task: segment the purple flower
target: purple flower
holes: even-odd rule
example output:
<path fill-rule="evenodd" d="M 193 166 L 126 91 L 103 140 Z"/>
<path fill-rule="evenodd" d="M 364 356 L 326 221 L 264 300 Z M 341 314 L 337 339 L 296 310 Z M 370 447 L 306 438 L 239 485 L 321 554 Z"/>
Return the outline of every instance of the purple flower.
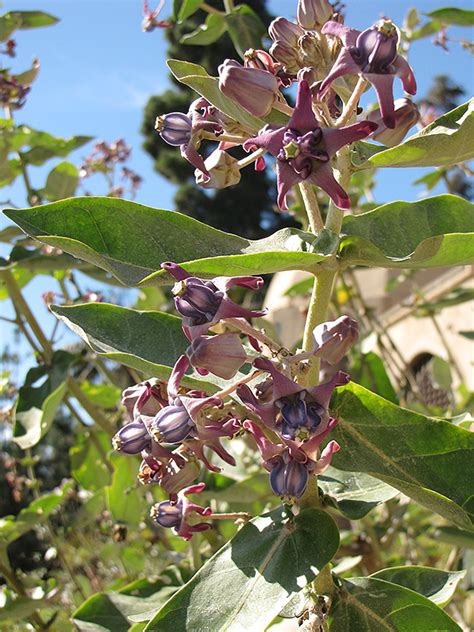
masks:
<path fill-rule="evenodd" d="M 279 91 L 279 86 L 278 81 L 274 74 L 264 70 L 242 66 L 239 62 L 227 59 L 218 69 L 219 73 L 219 87 L 221 92 L 232 99 L 246 110 L 255 116 L 266 116 L 271 110 Z"/>
<path fill-rule="evenodd" d="M 231 318 L 246 318 L 265 316 L 266 310 L 249 310 L 240 306 L 227 297 L 227 291 L 236 285 L 258 291 L 263 285 L 263 278 L 254 276 L 234 277 L 217 277 L 210 281 L 200 279 L 189 274 L 180 266 L 171 262 L 164 262 L 161 267 L 174 277 L 177 281 L 173 289 L 176 308 L 183 318 L 183 329 L 186 335 L 190 340 L 207 333 L 208 329 L 222 319 Z"/>
<path fill-rule="evenodd" d="M 339 363 L 353 345 L 357 342 L 359 335 L 359 324 L 354 320 L 345 314 L 336 320 L 323 323 L 317 326 L 313 331 L 314 341 L 315 341 L 314 354 L 320 357 L 330 364 L 335 365 Z"/>
<path fill-rule="evenodd" d="M 314 387 L 304 388 L 280 372 L 269 359 L 259 358 L 254 363 L 255 367 L 269 372 L 272 377 L 272 395 L 263 403 L 255 396 L 247 385 L 241 385 L 236 391 L 243 403 L 263 421 L 266 426 L 279 433 L 285 441 L 296 441 L 299 446 L 307 442 L 310 453 L 314 445 L 318 446 L 323 437 L 335 426 L 335 420 L 329 416 L 328 409 L 329 402 L 334 388 L 346 384 L 349 380 L 349 376 L 343 372 L 338 372 L 330 381 Z"/>
<path fill-rule="evenodd" d="M 264 148 L 277 158 L 277 173 L 278 205 L 281 210 L 287 210 L 285 199 L 291 187 L 300 182 L 306 181 L 322 188 L 332 199 L 335 205 L 343 209 L 350 209 L 350 201 L 348 195 L 335 179 L 329 161 L 341 147 L 366 137 L 376 129 L 376 123 L 365 121 L 340 129 L 332 128 L 321 128 L 312 110 L 312 100 L 310 88 L 306 81 L 300 81 L 295 110 L 287 125 L 276 129 L 264 128 L 259 135 L 246 141 L 243 146 L 248 151 L 253 151 L 257 148 Z"/>
<path fill-rule="evenodd" d="M 339 37 L 343 43 L 343 47 L 330 73 L 322 83 L 320 87 L 320 96 L 324 94 L 335 79 L 348 74 L 361 74 L 374 86 L 385 125 L 390 128 L 394 128 L 396 123 L 394 111 L 393 88 L 394 76 L 400 76 L 405 91 L 412 95 L 416 93 L 416 81 L 411 68 L 408 63 L 397 51 L 399 40 L 398 30 L 390 20 L 380 20 L 376 24 L 362 32 L 345 26 L 334 21 L 327 22 L 322 29 L 323 33 Z"/>
<path fill-rule="evenodd" d="M 222 125 L 219 119 L 220 113 L 203 98 L 199 98 L 192 103 L 187 114 L 174 112 L 156 117 L 155 128 L 166 143 L 175 146 L 179 146 L 182 156 L 196 168 L 202 172 L 205 179 L 210 177 L 202 157 L 197 151 L 201 143 L 203 131 L 219 136 L 223 131 Z"/>
<path fill-rule="evenodd" d="M 200 515 L 208 517 L 213 515 L 210 507 L 205 508 L 190 501 L 187 497 L 188 495 L 201 492 L 205 486 L 204 482 L 185 488 L 177 494 L 176 500 L 170 500 L 155 504 L 150 511 L 151 518 L 159 525 L 166 528 L 172 528 L 176 534 L 186 540 L 190 539 L 194 532 L 200 532 L 212 528 L 211 524 L 204 522 L 192 525 L 188 522 L 190 514 L 194 513 Z"/>
<path fill-rule="evenodd" d="M 215 336 L 199 336 L 195 338 L 187 349 L 186 353 L 192 365 L 197 368 L 198 372 L 205 375 L 209 372 L 224 379 L 228 379 L 232 378 L 247 360 L 247 355 L 240 339 L 239 333 L 227 333 Z"/>
<path fill-rule="evenodd" d="M 112 444 L 115 450 L 131 455 L 138 454 L 143 450 L 148 449 L 151 444 L 151 437 L 145 424 L 141 421 L 134 421 L 122 427 L 115 435 L 112 440 Z"/>
<path fill-rule="evenodd" d="M 306 488 L 309 477 L 309 472 L 306 464 L 299 461 L 290 455 L 289 450 L 285 450 L 282 454 L 276 457 L 272 466 L 270 477 L 270 484 L 274 493 L 279 497 L 290 498 L 298 498 L 302 496 Z"/>
<path fill-rule="evenodd" d="M 221 189 L 238 184 L 241 179 L 241 175 L 238 160 L 226 152 L 220 149 L 215 149 L 204 162 L 207 172 L 207 176 L 197 168 L 195 171 L 196 184 L 208 189 Z"/>
<path fill-rule="evenodd" d="M 307 443 L 299 446 L 293 441 L 284 440 L 283 443 L 274 444 L 266 437 L 261 428 L 251 421 L 244 421 L 243 427 L 253 435 L 262 457 L 264 467 L 270 472 L 270 484 L 275 494 L 290 499 L 302 496 L 306 488 L 310 475 L 318 475 L 324 472 L 329 466 L 333 455 L 341 448 L 336 441 L 330 441 L 320 454 L 319 447 L 327 433 L 313 439 L 311 450 Z"/>
<path fill-rule="evenodd" d="M 123 391 L 121 403 L 126 409 L 131 421 L 142 415 L 153 416 L 160 410 L 162 406 L 166 404 L 161 395 L 160 385 L 158 380 L 152 379 L 127 388 Z"/>
<path fill-rule="evenodd" d="M 189 413 L 178 397 L 175 405 L 168 405 L 158 412 L 151 426 L 151 432 L 156 441 L 173 444 L 181 443 L 186 438 L 191 435 L 192 430 L 196 427 Z"/>
<path fill-rule="evenodd" d="M 328 21 L 334 12 L 334 9 L 328 0 L 298 0 L 297 19 L 299 24 L 306 29 L 314 29 Z"/>

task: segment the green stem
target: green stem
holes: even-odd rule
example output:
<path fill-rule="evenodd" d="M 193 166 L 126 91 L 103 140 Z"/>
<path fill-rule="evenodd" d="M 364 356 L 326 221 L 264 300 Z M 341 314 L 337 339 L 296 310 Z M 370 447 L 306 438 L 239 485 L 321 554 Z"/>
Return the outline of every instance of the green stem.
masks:
<path fill-rule="evenodd" d="M 191 540 L 191 546 L 192 564 L 194 572 L 197 572 L 202 565 L 202 556 L 200 551 L 200 547 L 201 539 L 199 534 L 195 534 Z"/>
<path fill-rule="evenodd" d="M 206 12 L 211 14 L 224 15 L 224 13 L 213 7 L 204 1 L 202 4 L 201 2 L 200 9 L 201 9 Z"/>
<path fill-rule="evenodd" d="M 52 348 L 50 342 L 42 330 L 42 329 L 34 316 L 23 296 L 16 280 L 11 271 L 8 269 L 2 271 L 2 275 L 12 302 L 16 305 L 16 307 L 24 316 L 30 327 L 44 351 L 45 359 L 50 360 L 52 353 Z"/>
<path fill-rule="evenodd" d="M 360 99 L 365 89 L 367 84 L 367 80 L 363 76 L 359 76 L 359 78 L 355 88 L 351 96 L 344 107 L 342 114 L 336 122 L 336 126 L 341 127 L 348 123 L 352 117 L 355 112 Z"/>
<path fill-rule="evenodd" d="M 309 184 L 303 180 L 299 185 L 299 187 L 308 216 L 310 231 L 317 235 L 324 227 L 324 224 L 320 212 L 319 206 L 313 185 Z"/>
<path fill-rule="evenodd" d="M 115 429 L 113 425 L 106 416 L 102 413 L 101 409 L 91 402 L 82 391 L 79 385 L 75 382 L 73 378 L 69 378 L 67 384 L 70 392 L 84 409 L 97 424 L 101 429 L 111 436 L 115 435 Z"/>
<path fill-rule="evenodd" d="M 451 351 L 450 346 L 439 324 L 437 319 L 434 314 L 430 314 L 430 318 L 442 343 L 444 347 L 449 361 L 453 367 L 459 378 L 461 383 L 463 384 L 467 383 L 465 377 L 458 363 L 453 355 Z"/>

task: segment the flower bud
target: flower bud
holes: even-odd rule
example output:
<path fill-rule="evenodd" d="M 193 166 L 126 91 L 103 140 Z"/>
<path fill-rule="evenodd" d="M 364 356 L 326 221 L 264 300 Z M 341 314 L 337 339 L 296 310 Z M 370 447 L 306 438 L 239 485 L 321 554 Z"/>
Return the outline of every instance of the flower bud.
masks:
<path fill-rule="evenodd" d="M 263 50 L 257 49 L 248 49 L 244 54 L 244 66 L 247 67 L 256 69 L 265 70 L 274 74 L 276 73 L 275 65 L 273 60 L 270 54 Z"/>
<path fill-rule="evenodd" d="M 286 72 L 292 74 L 296 74 L 301 66 L 301 60 L 298 47 L 296 46 L 292 47 L 285 42 L 278 40 L 270 47 L 270 53 L 276 60 L 282 64 Z"/>
<path fill-rule="evenodd" d="M 163 501 L 163 502 L 156 504 L 151 508 L 150 515 L 153 520 L 159 525 L 166 528 L 172 528 L 179 529 L 180 526 L 183 519 L 183 513 L 182 502 L 172 503 L 169 501 Z"/>
<path fill-rule="evenodd" d="M 359 336 L 359 327 L 357 321 L 345 315 L 333 321 L 322 323 L 315 328 L 313 332 L 315 343 L 315 354 L 333 366 L 340 362 L 347 352 L 356 342 Z"/>
<path fill-rule="evenodd" d="M 238 160 L 223 150 L 215 149 L 205 161 L 205 166 L 208 172 L 208 176 L 198 169 L 195 170 L 196 183 L 204 188 L 211 189 L 221 189 L 238 184 L 241 178 L 241 174 L 238 164 Z"/>
<path fill-rule="evenodd" d="M 143 450 L 149 448 L 151 442 L 151 438 L 145 425 L 140 421 L 134 421 L 122 427 L 113 438 L 112 441 L 113 448 L 126 454 L 138 454 Z"/>
<path fill-rule="evenodd" d="M 233 377 L 248 358 L 238 334 L 234 333 L 227 333 L 222 335 L 212 336 L 200 336 L 194 339 L 188 348 L 186 353 L 192 365 L 210 372 L 224 379 L 229 379 Z"/>
<path fill-rule="evenodd" d="M 197 325 L 201 325 L 212 321 L 220 306 L 224 297 L 224 293 L 220 291 L 211 281 L 204 281 L 193 276 L 175 284 L 172 291 L 175 297 L 175 305 L 178 312 L 187 319 L 192 326 Z"/>
<path fill-rule="evenodd" d="M 155 127 L 164 141 L 173 146 L 187 145 L 190 141 L 192 132 L 192 121 L 190 117 L 183 113 L 177 112 L 174 112 L 157 117 Z"/>
<path fill-rule="evenodd" d="M 330 19 L 333 13 L 333 8 L 328 0 L 298 0 L 297 17 L 297 21 L 303 28 L 311 30 L 323 25 Z"/>
<path fill-rule="evenodd" d="M 173 444 L 181 442 L 189 436 L 191 431 L 195 428 L 195 425 L 186 409 L 181 403 L 178 398 L 173 405 L 164 407 L 155 417 L 151 425 L 150 431 L 157 442 L 169 443 Z"/>
<path fill-rule="evenodd" d="M 388 69 L 395 60 L 397 56 L 397 51 L 399 39 L 399 34 L 397 29 L 391 21 L 382 19 L 372 26 L 359 34 L 356 41 L 356 45 L 349 50 L 356 63 L 361 67 L 362 72 L 380 74 L 386 73 Z"/>
<path fill-rule="evenodd" d="M 274 463 L 270 476 L 270 484 L 275 494 L 280 497 L 297 498 L 302 496 L 306 488 L 308 482 L 309 474 L 307 467 L 302 463 L 291 457 L 287 450 L 285 452 L 274 459 Z"/>
<path fill-rule="evenodd" d="M 127 388 L 123 391 L 121 403 L 126 409 L 131 420 L 137 415 L 142 414 L 149 416 L 154 416 L 161 408 L 164 402 L 161 397 L 158 380 L 152 379 Z"/>
<path fill-rule="evenodd" d="M 262 70 L 242 66 L 240 63 L 232 60 L 226 60 L 223 64 L 219 66 L 219 87 L 223 94 L 231 98 L 249 112 L 256 116 L 266 116 L 270 111 L 278 93 L 278 80 L 272 73 Z"/>
<path fill-rule="evenodd" d="M 401 98 L 394 101 L 395 122 L 395 126 L 392 130 L 384 124 L 381 112 L 378 108 L 369 114 L 367 119 L 378 124 L 376 132 L 372 134 L 372 138 L 380 142 L 389 148 L 398 145 L 403 139 L 411 128 L 419 122 L 420 118 L 420 113 L 416 104 L 407 98 Z"/>
<path fill-rule="evenodd" d="M 160 485 L 169 495 L 176 494 L 196 480 L 200 472 L 200 467 L 196 459 L 194 457 L 186 459 L 184 465 L 179 465 L 173 460 L 166 464 L 162 469 Z"/>
<path fill-rule="evenodd" d="M 292 47 L 297 47 L 299 38 L 303 36 L 305 32 L 300 26 L 282 17 L 278 17 L 271 22 L 268 31 L 271 38 L 274 42 L 281 41 Z"/>

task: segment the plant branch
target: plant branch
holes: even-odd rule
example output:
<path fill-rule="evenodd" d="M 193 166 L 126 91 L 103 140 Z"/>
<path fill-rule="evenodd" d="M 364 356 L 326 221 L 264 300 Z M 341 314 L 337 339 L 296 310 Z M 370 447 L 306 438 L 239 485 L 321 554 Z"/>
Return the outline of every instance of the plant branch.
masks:
<path fill-rule="evenodd" d="M 308 216 L 310 230 L 316 235 L 325 227 L 321 216 L 318 202 L 313 186 L 304 181 L 299 184 L 299 188 L 302 196 L 304 205 Z"/>

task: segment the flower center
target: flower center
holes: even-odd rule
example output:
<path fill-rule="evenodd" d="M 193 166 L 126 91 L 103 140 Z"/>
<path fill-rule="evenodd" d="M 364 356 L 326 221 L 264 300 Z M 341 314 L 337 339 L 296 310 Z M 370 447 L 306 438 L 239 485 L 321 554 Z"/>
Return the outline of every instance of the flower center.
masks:
<path fill-rule="evenodd" d="M 316 128 L 302 135 L 297 130 L 291 129 L 286 130 L 283 138 L 282 147 L 277 157 L 281 161 L 286 162 L 304 179 L 310 176 L 319 165 L 329 161 L 329 156 L 325 149 L 323 141 L 322 132 L 320 128 Z"/>

